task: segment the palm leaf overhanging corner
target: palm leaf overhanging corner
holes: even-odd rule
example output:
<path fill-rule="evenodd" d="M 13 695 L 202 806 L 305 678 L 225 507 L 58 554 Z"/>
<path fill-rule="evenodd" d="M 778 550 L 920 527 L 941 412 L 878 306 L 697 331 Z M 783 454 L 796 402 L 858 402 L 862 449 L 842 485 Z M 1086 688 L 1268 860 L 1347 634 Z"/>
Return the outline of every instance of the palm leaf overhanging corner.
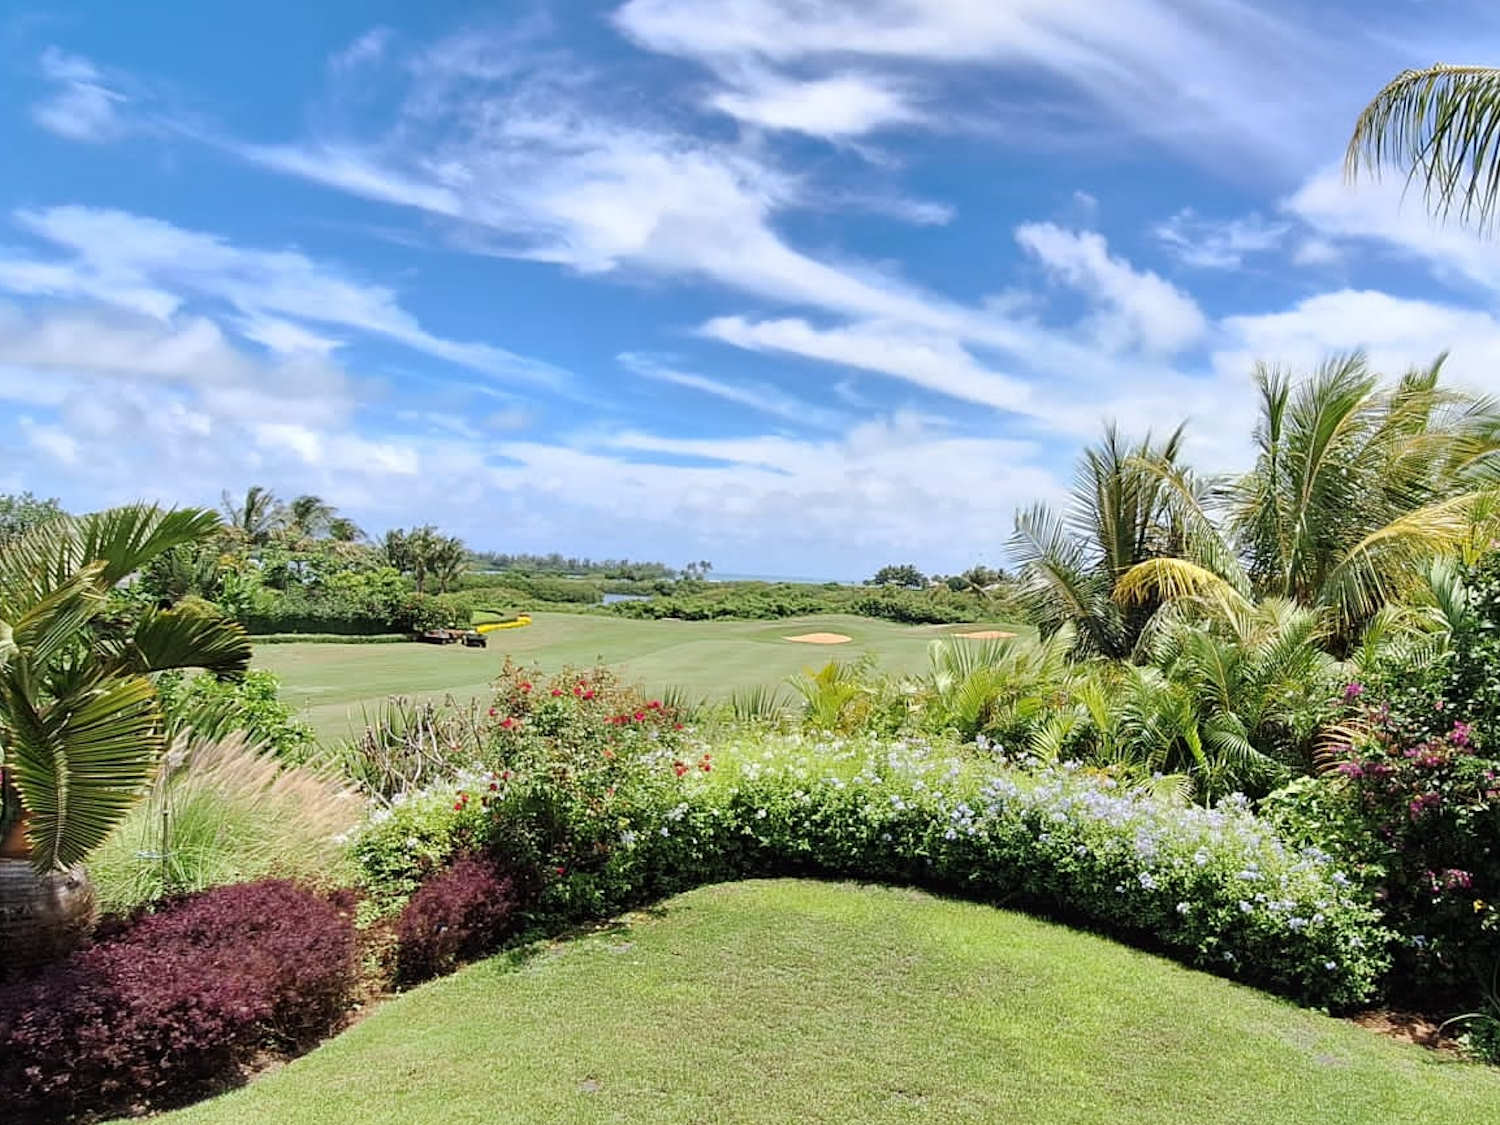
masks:
<path fill-rule="evenodd" d="M 1357 119 L 1345 156 L 1345 177 L 1352 182 L 1362 170 L 1377 175 L 1383 166 L 1394 165 L 1405 170 L 1408 185 L 1420 181 L 1429 210 L 1445 219 L 1456 207 L 1461 220 L 1489 232 L 1500 200 L 1500 68 L 1438 63 L 1426 68 L 1404 70 L 1379 91 Z"/>

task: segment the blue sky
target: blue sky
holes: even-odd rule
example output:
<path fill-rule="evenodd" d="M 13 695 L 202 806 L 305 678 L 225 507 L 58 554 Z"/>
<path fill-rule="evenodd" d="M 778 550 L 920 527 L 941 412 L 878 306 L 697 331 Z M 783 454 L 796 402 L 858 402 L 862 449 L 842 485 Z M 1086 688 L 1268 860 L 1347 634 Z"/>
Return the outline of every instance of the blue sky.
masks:
<path fill-rule="evenodd" d="M 1460 229 L 1433 225 L 1397 179 L 1346 185 L 1338 163 L 1357 110 L 1400 67 L 1436 61 L 1500 62 L 1500 17 L 1478 3 L 1244 4 L 1215 0 L 639 0 L 604 3 L 162 3 L 4 6 L 0 21 L 0 399 L 12 420 L 0 440 L 0 490 L 29 488 L 81 509 L 140 497 L 203 504 L 252 483 L 325 495 L 371 530 L 431 520 L 485 548 L 714 561 L 721 570 L 859 577 L 894 559 L 941 571 L 1001 560 L 1015 507 L 1062 496 L 1077 450 L 1111 417 L 1132 433 L 1189 419 L 1190 453 L 1204 469 L 1233 470 L 1247 459 L 1255 360 L 1305 368 L 1332 351 L 1363 346 L 1390 373 L 1448 350 L 1454 379 L 1500 394 L 1500 251 Z"/>

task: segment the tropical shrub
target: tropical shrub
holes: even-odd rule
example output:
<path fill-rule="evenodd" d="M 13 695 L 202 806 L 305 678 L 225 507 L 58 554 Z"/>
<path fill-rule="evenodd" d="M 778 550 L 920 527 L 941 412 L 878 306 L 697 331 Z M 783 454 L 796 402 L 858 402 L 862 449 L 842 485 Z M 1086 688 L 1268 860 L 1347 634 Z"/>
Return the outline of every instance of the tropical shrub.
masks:
<path fill-rule="evenodd" d="M 1339 796 L 1347 805 L 1336 823 L 1361 822 L 1365 833 L 1352 837 L 1352 854 L 1375 889 L 1377 900 L 1403 938 L 1397 980 L 1418 993 L 1435 985 L 1465 986 L 1500 959 L 1500 762 L 1476 756 L 1468 723 L 1452 722 L 1446 734 L 1413 741 L 1388 726 L 1389 710 L 1383 705 L 1364 706 L 1344 728 L 1350 742 L 1335 749 Z"/>
<path fill-rule="evenodd" d="M 204 674 L 190 675 L 175 670 L 157 676 L 157 695 L 168 731 L 190 730 L 201 738 L 214 739 L 238 732 L 252 745 L 264 747 L 278 757 L 291 762 L 305 761 L 316 748 L 316 739 L 311 727 L 296 717 L 295 710 L 279 698 L 280 681 L 274 673 L 259 669 L 247 671 L 240 680 L 223 680 Z"/>
<path fill-rule="evenodd" d="M 178 1101 L 233 1077 L 264 1047 L 297 1048 L 327 1034 L 341 1019 L 353 997 L 357 979 L 356 934 L 348 909 L 286 882 L 269 881 L 221 888 L 177 903 L 30 979 L 0 988 L 0 1098 L 15 1120 L 40 1121 L 86 1113 L 133 1111 Z"/>
<path fill-rule="evenodd" d="M 452 971 L 458 964 L 489 952 L 511 933 L 519 921 L 520 891 L 516 878 L 500 871 L 491 859 L 466 854 L 423 884 L 407 903 L 396 920 L 396 979 L 399 984 L 412 984 Z"/>

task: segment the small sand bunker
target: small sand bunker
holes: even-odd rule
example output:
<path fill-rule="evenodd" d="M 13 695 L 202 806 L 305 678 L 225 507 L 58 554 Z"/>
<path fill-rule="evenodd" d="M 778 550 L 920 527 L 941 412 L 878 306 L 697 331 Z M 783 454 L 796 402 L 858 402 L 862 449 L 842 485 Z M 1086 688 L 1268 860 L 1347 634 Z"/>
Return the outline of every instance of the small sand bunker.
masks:
<path fill-rule="evenodd" d="M 799 643 L 821 645 L 833 645 L 849 643 L 852 638 L 841 634 L 825 632 L 816 632 L 783 638 L 789 641 Z"/>
<path fill-rule="evenodd" d="M 995 639 L 1006 639 L 1015 637 L 1016 633 L 1000 630 L 984 630 L 980 631 L 964 632 L 955 635 L 966 638 L 986 640 Z"/>

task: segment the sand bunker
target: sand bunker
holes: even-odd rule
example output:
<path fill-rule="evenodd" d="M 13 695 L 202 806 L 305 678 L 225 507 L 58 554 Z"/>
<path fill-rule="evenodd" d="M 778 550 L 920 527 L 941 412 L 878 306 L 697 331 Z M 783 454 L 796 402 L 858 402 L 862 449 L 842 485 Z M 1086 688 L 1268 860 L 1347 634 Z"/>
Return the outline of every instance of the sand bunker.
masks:
<path fill-rule="evenodd" d="M 789 641 L 797 643 L 824 645 L 844 644 L 850 642 L 851 638 L 845 635 L 825 632 L 816 632 L 783 638 Z"/>
<path fill-rule="evenodd" d="M 1006 639 L 1015 637 L 1016 633 L 997 630 L 982 630 L 984 631 L 963 632 L 955 635 L 966 638 L 986 640 L 993 639 Z"/>

